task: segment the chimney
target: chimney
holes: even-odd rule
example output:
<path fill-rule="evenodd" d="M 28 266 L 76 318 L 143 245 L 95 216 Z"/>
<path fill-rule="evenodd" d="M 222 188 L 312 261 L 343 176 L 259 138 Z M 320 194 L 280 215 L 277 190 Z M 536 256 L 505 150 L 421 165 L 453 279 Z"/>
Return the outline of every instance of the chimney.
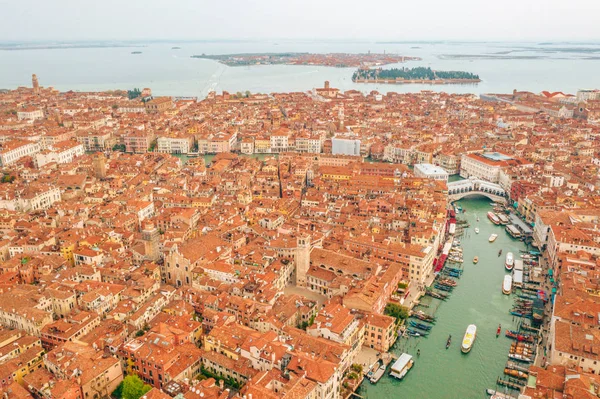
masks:
<path fill-rule="evenodd" d="M 220 379 L 222 380 L 219 380 L 219 388 L 220 392 L 222 392 L 224 388 L 224 380 Z"/>

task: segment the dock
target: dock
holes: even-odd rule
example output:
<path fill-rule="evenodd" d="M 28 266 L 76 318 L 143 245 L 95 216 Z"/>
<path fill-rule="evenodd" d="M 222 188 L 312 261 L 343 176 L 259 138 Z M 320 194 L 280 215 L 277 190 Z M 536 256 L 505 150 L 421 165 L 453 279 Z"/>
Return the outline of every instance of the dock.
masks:
<path fill-rule="evenodd" d="M 525 382 L 521 381 L 511 378 L 506 379 L 506 380 L 499 378 L 497 380 L 497 384 L 503 386 L 505 386 L 512 389 L 519 390 L 525 385 Z"/>

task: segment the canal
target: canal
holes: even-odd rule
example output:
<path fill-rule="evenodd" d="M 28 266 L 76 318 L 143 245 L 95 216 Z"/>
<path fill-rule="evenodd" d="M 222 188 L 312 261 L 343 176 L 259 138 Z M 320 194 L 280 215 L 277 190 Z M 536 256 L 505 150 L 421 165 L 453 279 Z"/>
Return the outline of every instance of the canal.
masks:
<path fill-rule="evenodd" d="M 502 295 L 501 287 L 505 273 L 505 254 L 511 250 L 517 259 L 526 246 L 520 241 L 512 239 L 504 230 L 504 226 L 496 226 L 490 222 L 486 215 L 492 208 L 487 198 L 477 197 L 462 200 L 458 202 L 467 212 L 459 215 L 459 219 L 467 220 L 470 226 L 460 240 L 464 251 L 463 274 L 449 299 L 443 302 L 429 297 L 423 297 L 421 302 L 430 306 L 429 308 L 418 308 L 438 318 L 428 338 L 400 338 L 391 351 L 397 355 L 406 352 L 414 356 L 415 362 L 414 366 L 403 380 L 399 381 L 386 374 L 375 386 L 365 380 L 358 393 L 367 399 L 389 398 L 464 399 L 486 398 L 485 388 L 494 388 L 497 377 L 502 377 L 511 341 L 503 335 L 497 338 L 496 331 L 499 323 L 503 331 L 517 326 L 519 319 L 508 314 L 515 296 Z M 461 354 L 460 345 L 468 324 L 477 324 L 477 337 L 470 354 Z M 499 235 L 494 244 L 487 241 L 492 232 Z M 452 334 L 452 343 L 449 349 L 445 349 L 448 334 Z M 473 256 L 479 256 L 479 264 L 472 264 Z M 474 227 L 479 227 L 480 234 L 474 232 Z M 499 248 L 503 250 L 502 256 L 498 257 Z M 420 357 L 415 355 L 420 348 Z"/>

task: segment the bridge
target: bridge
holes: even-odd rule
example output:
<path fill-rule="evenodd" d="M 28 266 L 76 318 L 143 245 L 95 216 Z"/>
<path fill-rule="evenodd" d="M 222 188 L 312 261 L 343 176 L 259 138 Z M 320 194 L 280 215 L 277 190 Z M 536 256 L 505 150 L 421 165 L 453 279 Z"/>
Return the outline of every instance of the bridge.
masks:
<path fill-rule="evenodd" d="M 451 202 L 459 200 L 466 197 L 475 196 L 484 196 L 495 202 L 504 203 L 507 201 L 507 193 L 500 185 L 482 180 L 471 177 L 472 178 L 448 183 L 448 191 L 449 199 Z"/>

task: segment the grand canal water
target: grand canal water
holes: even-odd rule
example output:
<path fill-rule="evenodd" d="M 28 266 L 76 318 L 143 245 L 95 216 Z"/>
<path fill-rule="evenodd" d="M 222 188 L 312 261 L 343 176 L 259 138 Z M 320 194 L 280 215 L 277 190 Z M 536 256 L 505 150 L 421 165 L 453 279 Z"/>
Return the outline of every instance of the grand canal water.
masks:
<path fill-rule="evenodd" d="M 366 398 L 476 399 L 486 397 L 485 388 L 494 388 L 497 377 L 502 376 L 511 341 L 502 335 L 496 339 L 497 326 L 501 322 L 503 330 L 516 326 L 518 321 L 508 314 L 515 296 L 502 295 L 501 287 L 505 272 L 504 266 L 505 254 L 511 250 L 518 258 L 519 251 L 525 249 L 525 245 L 509 236 L 502 227 L 493 225 L 485 215 L 491 208 L 489 200 L 480 197 L 465 199 L 458 202 L 467 212 L 458 216 L 471 224 L 461 239 L 464 252 L 464 273 L 450 298 L 444 302 L 424 296 L 422 302 L 431 306 L 423 311 L 437 316 L 437 322 L 427 338 L 401 338 L 395 345 L 393 352 L 398 355 L 404 351 L 415 356 L 415 366 L 401 382 L 386 375 L 375 386 L 365 381 L 359 394 Z M 470 353 L 465 355 L 460 352 L 460 344 L 468 324 L 476 324 L 478 328 L 476 341 Z M 447 351 L 445 347 L 448 334 L 452 334 L 452 345 Z M 499 234 L 494 244 L 487 241 L 491 233 Z M 472 264 L 473 256 L 479 256 L 479 264 Z M 479 226 L 480 234 L 475 234 L 474 229 Z M 420 358 L 415 355 L 419 348 L 421 353 Z M 502 256 L 498 257 L 499 248 L 503 250 Z"/>

